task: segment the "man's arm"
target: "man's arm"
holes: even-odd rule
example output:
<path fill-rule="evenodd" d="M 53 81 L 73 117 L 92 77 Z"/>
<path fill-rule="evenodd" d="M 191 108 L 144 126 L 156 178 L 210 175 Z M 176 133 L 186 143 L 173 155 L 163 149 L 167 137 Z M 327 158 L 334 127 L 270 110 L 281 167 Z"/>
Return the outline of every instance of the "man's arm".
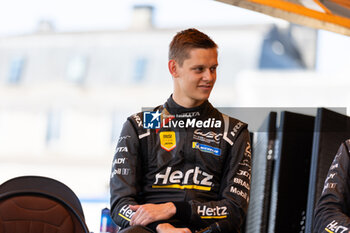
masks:
<path fill-rule="evenodd" d="M 343 143 L 340 147 L 334 159 L 327 176 L 322 194 L 317 204 L 317 207 L 315 213 L 314 228 L 314 232 L 331 232 L 348 233 L 350 230 L 350 218 L 348 217 L 350 213 L 350 195 L 349 191 L 350 187 L 349 185 L 350 181 L 349 176 L 350 172 L 349 168 L 349 149 L 350 139 L 347 143 Z"/>
<path fill-rule="evenodd" d="M 222 223 L 224 222 L 223 226 L 229 229 L 222 229 L 222 232 L 239 232 L 247 211 L 249 196 L 251 172 L 251 153 L 249 133 L 247 129 L 243 127 L 236 139 L 230 146 L 229 154 L 221 181 L 220 192 L 216 201 L 204 202 L 193 201 L 185 202 L 174 202 L 176 209 L 176 213 L 174 217 L 197 227 L 204 228 L 216 222 Z"/>
<path fill-rule="evenodd" d="M 146 226 L 158 233 L 176 233 L 174 232 L 181 233 L 191 233 L 191 230 L 187 228 L 177 228 L 172 225 L 166 221 L 161 220 L 167 220 L 171 218 L 176 213 L 176 209 L 175 205 L 171 202 L 160 204 L 152 204 L 134 205 L 130 205 L 131 210 L 135 211 L 135 213 L 131 219 L 130 224 L 131 226 L 138 225 Z"/>
<path fill-rule="evenodd" d="M 111 206 L 111 215 L 116 224 L 124 228 L 129 226 L 131 219 L 135 212 L 129 208 L 129 205 L 134 205 L 138 204 L 136 199 L 137 195 L 140 190 L 141 165 L 139 152 L 140 144 L 138 134 L 136 128 L 137 126 L 131 117 L 124 123 L 117 145 L 112 166 L 112 170 L 110 180 L 110 190 L 111 198 L 110 202 Z"/>
<path fill-rule="evenodd" d="M 137 202 L 137 195 L 140 190 L 140 185 L 143 178 L 141 164 L 142 166 L 141 155 L 141 146 L 137 129 L 141 127 L 139 124 L 141 117 L 137 122 L 137 115 L 133 115 L 124 123 L 122 131 L 118 141 L 114 157 L 110 181 L 111 203 L 111 216 L 118 226 L 125 228 L 131 225 L 141 225 L 146 226 L 151 223 L 169 219 L 175 214 L 176 210 L 174 204 L 170 202 L 162 204 L 149 204 L 139 205 Z M 161 227 L 159 232 L 171 232 L 170 227 Z M 150 227 L 155 231 L 158 224 L 154 224 Z M 179 232 L 187 232 L 183 229 L 179 229 Z"/>
<path fill-rule="evenodd" d="M 187 228 L 176 228 L 170 224 L 168 223 L 161 223 L 163 224 L 159 224 L 156 229 L 157 233 L 191 233 L 191 231 Z"/>
<path fill-rule="evenodd" d="M 131 205 L 129 206 L 131 210 L 136 212 L 135 213 L 131 220 L 130 225 L 141 225 L 146 226 L 149 224 L 157 221 L 170 219 L 171 217 L 175 215 L 176 211 L 176 209 L 175 205 L 171 202 L 166 202 L 168 203 L 160 204 L 153 204 L 135 205 Z"/>

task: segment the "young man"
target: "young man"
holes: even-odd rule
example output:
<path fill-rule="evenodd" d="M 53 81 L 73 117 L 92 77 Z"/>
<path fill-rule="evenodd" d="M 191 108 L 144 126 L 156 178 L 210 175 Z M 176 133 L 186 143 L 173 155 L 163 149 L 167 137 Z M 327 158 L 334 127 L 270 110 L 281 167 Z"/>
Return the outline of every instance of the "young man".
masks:
<path fill-rule="evenodd" d="M 142 112 L 129 117 L 123 127 L 114 158 L 110 183 L 111 193 L 111 211 L 113 220 L 127 232 L 193 232 L 208 227 L 215 229 L 219 232 L 240 232 L 240 228 L 246 213 L 249 200 L 251 161 L 249 134 L 246 124 L 221 113 L 208 102 L 209 97 L 216 80 L 217 56 L 217 45 L 205 34 L 195 29 L 189 29 L 177 33 L 170 44 L 168 68 L 173 78 L 174 87 L 173 93 L 163 105 L 157 107 L 151 112 Z M 157 126 L 153 129 L 146 128 L 153 122 L 158 122 Z M 151 114 L 152 118 L 147 118 L 147 114 Z"/>
<path fill-rule="evenodd" d="M 350 191 L 350 139 L 341 144 L 330 168 L 325 182 L 322 194 L 317 204 L 317 207 L 315 212 L 314 229 L 314 233 L 319 233 L 323 232 L 327 233 L 349 233 L 350 231 Z"/>

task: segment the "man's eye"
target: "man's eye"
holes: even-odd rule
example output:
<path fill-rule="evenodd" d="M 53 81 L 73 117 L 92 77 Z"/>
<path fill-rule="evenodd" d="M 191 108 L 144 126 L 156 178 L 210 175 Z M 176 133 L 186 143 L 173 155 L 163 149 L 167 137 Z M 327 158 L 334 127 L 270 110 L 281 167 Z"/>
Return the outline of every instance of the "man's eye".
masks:
<path fill-rule="evenodd" d="M 197 72 L 203 72 L 204 68 L 202 67 L 196 67 L 195 70 Z"/>
<path fill-rule="evenodd" d="M 216 67 L 211 67 L 210 70 L 211 72 L 215 72 L 216 71 Z"/>

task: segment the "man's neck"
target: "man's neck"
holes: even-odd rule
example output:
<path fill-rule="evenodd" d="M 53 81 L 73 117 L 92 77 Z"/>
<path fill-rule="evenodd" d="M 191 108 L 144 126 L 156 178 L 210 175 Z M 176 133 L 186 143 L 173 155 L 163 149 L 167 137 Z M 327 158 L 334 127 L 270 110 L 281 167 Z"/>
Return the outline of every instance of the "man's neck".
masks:
<path fill-rule="evenodd" d="M 179 98 L 174 92 L 172 96 L 172 97 L 176 104 L 180 105 L 181 107 L 188 108 L 193 108 L 199 106 L 205 102 L 207 100 L 200 100 L 202 101 L 194 100 L 189 98 L 183 99 L 185 98 Z"/>

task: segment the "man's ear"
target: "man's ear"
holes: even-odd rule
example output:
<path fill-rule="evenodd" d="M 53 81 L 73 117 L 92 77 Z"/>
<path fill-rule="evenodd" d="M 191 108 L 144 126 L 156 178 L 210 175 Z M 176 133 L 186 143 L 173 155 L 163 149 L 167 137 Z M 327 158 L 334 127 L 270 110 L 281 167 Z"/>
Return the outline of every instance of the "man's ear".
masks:
<path fill-rule="evenodd" d="M 172 59 L 173 60 L 169 60 L 168 63 L 168 67 L 169 71 L 173 78 L 174 76 L 174 78 L 178 77 L 177 69 L 177 65 L 176 61 Z"/>

